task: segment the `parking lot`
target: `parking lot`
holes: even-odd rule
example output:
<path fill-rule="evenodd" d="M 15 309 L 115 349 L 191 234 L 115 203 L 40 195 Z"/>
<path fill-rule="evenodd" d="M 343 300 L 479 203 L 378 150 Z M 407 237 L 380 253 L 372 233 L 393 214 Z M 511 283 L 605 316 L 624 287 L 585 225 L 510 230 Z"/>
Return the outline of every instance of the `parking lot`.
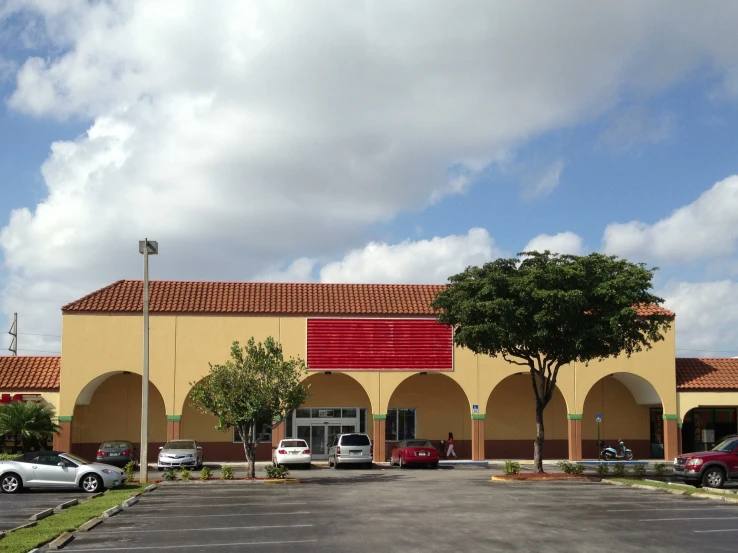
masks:
<path fill-rule="evenodd" d="M 463 469 L 434 471 L 409 470 L 339 471 L 317 471 L 297 485 L 274 485 L 237 482 L 225 483 L 164 485 L 127 510 L 85 534 L 81 534 L 64 549 L 72 551 L 135 551 L 178 549 L 197 551 L 350 551 L 358 553 L 382 551 L 522 551 L 603 552 L 626 546 L 652 552 L 734 552 L 738 526 L 738 505 L 597 483 L 490 483 L 490 471 Z"/>
<path fill-rule="evenodd" d="M 57 490 L 53 491 L 35 490 L 26 490 L 22 493 L 10 495 L 0 493 L 0 531 L 4 531 L 29 522 L 30 516 L 43 510 L 56 507 L 60 504 L 75 499 L 82 499 L 90 495 L 78 490 Z"/>

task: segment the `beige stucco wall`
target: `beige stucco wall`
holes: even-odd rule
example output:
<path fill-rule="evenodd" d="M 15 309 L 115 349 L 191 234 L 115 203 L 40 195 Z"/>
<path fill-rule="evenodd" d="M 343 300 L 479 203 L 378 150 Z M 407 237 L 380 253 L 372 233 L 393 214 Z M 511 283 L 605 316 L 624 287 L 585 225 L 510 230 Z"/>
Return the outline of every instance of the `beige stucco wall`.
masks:
<path fill-rule="evenodd" d="M 698 407 L 738 407 L 738 391 L 730 392 L 678 392 L 679 414 L 680 422 L 691 409 Z"/>
<path fill-rule="evenodd" d="M 0 389 L 0 395 L 8 394 L 12 397 L 18 394 L 38 395 L 44 403 L 46 403 L 54 409 L 58 413 L 58 409 L 60 398 L 60 393 L 57 391 L 43 391 L 33 390 L 11 389 Z"/>
<path fill-rule="evenodd" d="M 595 384 L 590 390 L 585 401 L 582 424 L 582 435 L 583 439 L 597 440 L 597 429 L 596 414 L 602 414 L 602 420 L 600 424 L 600 437 L 612 440 L 619 438 L 626 440 L 631 439 L 650 439 L 650 406 L 637 404 L 631 392 L 625 385 L 611 377 L 605 377 Z M 659 404 L 652 407 L 661 407 Z"/>
<path fill-rule="evenodd" d="M 475 355 L 467 350 L 455 348 L 454 371 L 444 373 L 445 377 L 429 374 L 426 381 L 413 372 L 349 371 L 339 387 L 338 371 L 329 376 L 313 372 L 314 396 L 309 403 L 315 406 L 340 406 L 335 402 L 344 395 L 351 398 L 348 406 L 367 407 L 373 414 L 385 414 L 389 406 L 412 407 L 411 401 L 438 413 L 418 421 L 419 433 L 437 439 L 452 430 L 459 439 L 467 436 L 472 405 L 478 405 L 480 415 L 492 411 L 484 432 L 487 437 L 529 438 L 533 411 L 532 392 L 529 379 L 521 377 L 519 385 L 505 379 L 528 369 L 497 358 Z M 183 432 L 187 432 L 188 419 L 208 439 L 223 439 L 225 435 L 212 432 L 212 420 L 202 417 L 196 423 L 195 415 L 184 407 L 191 385 L 208 373 L 210 363 L 221 363 L 228 359 L 232 340 L 244 342 L 253 335 L 260 342 L 270 335 L 281 342 L 286 356 L 306 356 L 306 317 L 152 315 L 150 321 L 150 381 L 161 396 L 163 412 L 160 417 L 183 415 Z M 127 371 L 141 375 L 142 357 L 142 317 L 135 315 L 94 315 L 64 314 L 63 319 L 63 357 L 60 395 L 57 402 L 59 415 L 73 415 L 80 393 L 93 382 L 100 386 L 95 395 L 105 392 L 106 379 L 101 385 L 99 376 Z M 666 414 L 677 414 L 673 328 L 662 342 L 634 356 L 562 367 L 558 377 L 556 398 L 547 410 L 547 438 L 566 437 L 565 414 L 582 414 L 591 391 L 601 379 L 615 373 L 628 373 L 641 376 L 657 390 Z M 505 412 L 514 406 L 505 403 L 520 403 L 520 418 L 504 423 L 495 409 Z M 77 411 L 74 427 L 86 423 L 85 409 Z M 460 412 L 458 423 L 455 413 Z"/>

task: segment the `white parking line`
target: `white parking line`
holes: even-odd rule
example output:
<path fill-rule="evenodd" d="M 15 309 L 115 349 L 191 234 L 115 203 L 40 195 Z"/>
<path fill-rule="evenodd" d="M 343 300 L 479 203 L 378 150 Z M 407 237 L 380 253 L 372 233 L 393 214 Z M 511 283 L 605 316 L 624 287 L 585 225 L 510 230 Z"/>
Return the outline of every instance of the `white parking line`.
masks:
<path fill-rule="evenodd" d="M 264 507 L 266 506 L 264 502 L 251 502 L 247 503 L 227 503 L 205 504 L 186 504 L 187 508 L 201 507 L 205 508 L 216 507 L 226 507 L 249 506 L 257 506 Z M 156 509 L 160 509 L 166 506 L 166 504 L 157 504 L 155 505 L 151 504 L 147 501 L 138 502 L 141 507 L 137 507 L 136 511 L 145 510 L 150 507 Z M 308 502 L 281 502 L 275 505 L 279 507 L 287 505 L 306 505 Z M 315 501 L 310 503 L 316 503 Z"/>
<path fill-rule="evenodd" d="M 297 540 L 275 541 L 241 542 L 224 543 L 195 545 L 191 544 L 183 545 L 159 546 L 115 547 L 116 551 L 132 550 L 133 551 L 157 549 L 173 549 L 196 548 L 229 547 L 254 545 L 271 545 L 294 544 L 313 543 L 318 541 L 314 539 L 309 540 Z M 88 548 L 74 549 L 74 551 L 111 551 L 110 547 L 104 548 Z"/>
<path fill-rule="evenodd" d="M 692 531 L 695 533 L 708 533 L 729 532 L 738 532 L 738 529 L 717 529 L 713 530 L 698 530 Z"/>
<path fill-rule="evenodd" d="M 159 533 L 170 532 L 177 533 L 199 531 L 222 531 L 245 530 L 283 529 L 288 528 L 303 528 L 312 527 L 314 524 L 296 524 L 294 525 L 270 525 L 250 526 L 236 527 L 198 528 L 174 529 L 158 529 L 136 530 L 136 534 L 145 533 Z M 109 535 L 125 533 L 129 533 L 128 529 L 112 530 L 104 532 L 95 532 L 95 536 Z"/>
<path fill-rule="evenodd" d="M 609 509 L 605 512 L 650 512 L 654 510 L 653 508 L 641 508 L 637 509 Z M 658 511 L 695 511 L 694 506 L 689 508 L 659 508 Z M 738 507 L 727 506 L 723 506 L 717 507 L 712 507 L 712 510 L 738 510 Z"/>
<path fill-rule="evenodd" d="M 738 520 L 738 517 L 688 517 L 686 518 L 670 518 L 648 519 L 640 519 L 639 522 L 653 522 L 676 521 L 700 521 L 707 520 L 711 521 L 726 520 Z"/>
<path fill-rule="evenodd" d="M 239 513 L 217 514 L 205 514 L 183 515 L 157 516 L 153 516 L 142 514 L 142 517 L 146 519 L 165 519 L 188 518 L 222 517 L 235 517 L 258 516 L 271 516 L 294 515 L 301 515 L 310 514 L 310 511 L 297 511 L 295 512 L 263 513 Z M 129 514 L 133 514 L 132 510 Z"/>

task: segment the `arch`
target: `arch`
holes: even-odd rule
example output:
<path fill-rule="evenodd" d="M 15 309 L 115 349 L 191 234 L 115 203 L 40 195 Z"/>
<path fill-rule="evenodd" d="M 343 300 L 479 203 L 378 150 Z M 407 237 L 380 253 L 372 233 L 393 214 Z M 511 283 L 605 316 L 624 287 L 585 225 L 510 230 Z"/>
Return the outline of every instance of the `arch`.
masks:
<path fill-rule="evenodd" d="M 535 401 L 529 372 L 517 372 L 502 379 L 492 390 L 487 399 L 485 423 L 485 458 L 506 459 L 515 458 L 524 459 L 533 457 L 533 443 L 536 437 Z M 568 444 L 567 405 L 566 399 L 560 388 L 556 386 L 551 400 L 544 410 L 544 428 L 545 432 L 544 453 L 545 458 L 568 458 Z"/>
<path fill-rule="evenodd" d="M 602 415 L 599 425 L 599 439 L 610 445 L 615 445 L 618 439 L 622 439 L 638 459 L 663 458 L 664 452 L 663 401 L 655 387 L 646 379 L 633 373 L 623 371 L 610 374 L 600 378 L 589 389 L 585 397 L 582 413 L 582 453 L 584 458 L 597 458 L 599 453 L 597 413 Z"/>
<path fill-rule="evenodd" d="M 472 445 L 471 414 L 469 398 L 461 385 L 448 375 L 441 373 L 430 373 L 424 374 L 412 374 L 403 379 L 394 389 L 388 400 L 388 418 L 386 422 L 386 441 L 394 444 L 396 440 L 408 435 L 407 426 L 414 413 L 415 437 L 438 442 L 446 439 L 449 432 L 454 434 L 455 451 L 459 458 L 471 458 Z M 393 421 L 390 417 L 395 410 L 410 409 L 415 411 L 404 413 L 397 411 L 397 420 Z M 391 445 L 387 444 L 387 452 L 391 451 Z M 397 427 L 404 425 L 405 429 Z"/>
<path fill-rule="evenodd" d="M 77 396 L 74 407 L 72 433 L 72 451 L 85 457 L 94 459 L 98 446 L 103 442 L 109 440 L 128 440 L 140 446 L 141 422 L 141 396 L 142 378 L 138 373 L 115 371 L 98 376 L 86 385 Z M 164 400 L 159 390 L 153 383 L 149 381 L 149 420 L 148 424 L 149 446 L 149 461 L 155 461 L 159 446 L 166 442 L 166 409 Z"/>

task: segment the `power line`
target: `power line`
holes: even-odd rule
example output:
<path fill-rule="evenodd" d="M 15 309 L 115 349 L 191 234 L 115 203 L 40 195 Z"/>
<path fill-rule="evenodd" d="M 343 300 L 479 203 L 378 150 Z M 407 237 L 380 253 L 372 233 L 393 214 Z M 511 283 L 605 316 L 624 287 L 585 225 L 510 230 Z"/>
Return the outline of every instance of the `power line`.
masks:
<path fill-rule="evenodd" d="M 29 349 L 25 349 L 19 348 L 18 351 L 34 352 L 39 353 L 43 353 L 60 354 L 60 352 L 59 351 L 39 350 Z"/>
<path fill-rule="evenodd" d="M 676 348 L 676 351 L 681 351 L 702 352 L 724 353 L 738 353 L 738 350 L 723 350 L 701 349 L 684 349 Z"/>
<path fill-rule="evenodd" d="M 19 333 L 20 335 L 33 336 L 44 337 L 61 338 L 61 335 L 53 335 L 43 334 L 25 333 Z"/>

